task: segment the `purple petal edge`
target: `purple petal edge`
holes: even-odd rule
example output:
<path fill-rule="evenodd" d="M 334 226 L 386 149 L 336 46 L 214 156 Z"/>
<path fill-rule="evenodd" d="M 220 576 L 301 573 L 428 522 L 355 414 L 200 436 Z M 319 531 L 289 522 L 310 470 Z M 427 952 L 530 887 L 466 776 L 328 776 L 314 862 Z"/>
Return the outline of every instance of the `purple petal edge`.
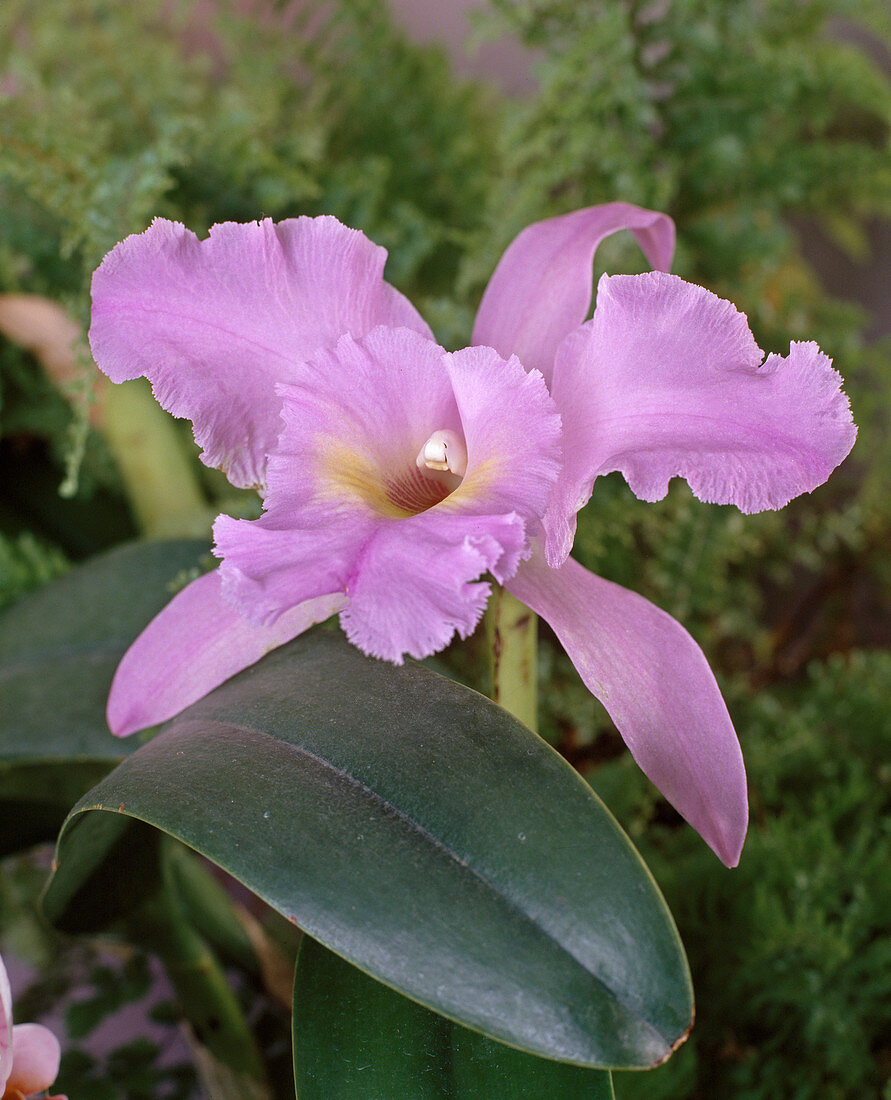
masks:
<path fill-rule="evenodd" d="M 589 690 L 603 703 L 642 770 L 729 867 L 737 865 L 747 829 L 748 812 L 745 771 L 740 747 L 720 691 L 701 649 L 679 623 L 641 596 L 591 573 L 570 558 L 558 570 L 547 567 L 539 551 L 505 587 L 551 625 Z"/>
<path fill-rule="evenodd" d="M 348 601 L 342 593 L 320 596 L 285 611 L 271 626 L 252 625 L 221 596 L 219 569 L 198 578 L 181 591 L 149 624 L 123 656 L 115 675 L 108 700 L 107 718 L 111 731 L 120 737 L 167 720 L 270 651 L 342 609 Z"/>
<path fill-rule="evenodd" d="M 539 369 L 549 384 L 556 352 L 565 336 L 584 321 L 590 308 L 593 285 L 593 257 L 602 239 L 622 229 L 631 229 L 654 268 L 670 269 L 675 244 L 675 225 L 668 216 L 626 203 L 617 202 L 582 209 L 526 226 L 505 251 L 483 295 L 473 330 L 473 345 L 490 345 L 506 358 L 515 353 L 527 369 Z"/>
<path fill-rule="evenodd" d="M 429 328 L 411 304 L 382 278 L 387 251 L 330 216 L 214 225 L 203 241 L 181 224 L 157 218 L 146 232 L 127 237 L 107 255 L 92 278 L 93 309 L 90 342 L 97 365 L 116 383 L 146 375 L 160 404 L 175 416 L 191 419 L 206 464 L 223 469 L 234 485 L 246 487 L 264 484 L 266 458 L 281 431 L 276 383 L 294 380 L 302 364 L 321 348 L 330 346 L 347 331 L 358 337 L 379 324 L 402 325 L 429 336 Z"/>
<path fill-rule="evenodd" d="M 839 375 L 815 343 L 792 343 L 788 357 L 770 354 L 764 362 L 742 312 L 710 292 L 666 273 L 601 278 L 594 318 L 571 334 L 560 347 L 551 390 L 564 422 L 565 465 L 546 517 L 548 561 L 555 566 L 569 554 L 574 536 L 576 511 L 589 499 L 595 477 L 619 470 L 637 497 L 652 502 L 665 496 L 672 476 L 684 477 L 699 500 L 734 505 L 745 513 L 781 508 L 793 498 L 822 484 L 852 448 L 857 433 Z"/>

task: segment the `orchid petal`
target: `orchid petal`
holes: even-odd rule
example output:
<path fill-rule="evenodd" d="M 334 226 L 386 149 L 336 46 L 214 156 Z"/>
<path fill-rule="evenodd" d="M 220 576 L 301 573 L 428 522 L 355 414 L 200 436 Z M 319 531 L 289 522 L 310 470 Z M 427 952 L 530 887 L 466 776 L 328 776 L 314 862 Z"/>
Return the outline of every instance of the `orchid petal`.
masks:
<path fill-rule="evenodd" d="M 483 295 L 473 330 L 473 344 L 493 346 L 505 358 L 515 353 L 528 369 L 539 369 L 549 383 L 555 356 L 561 341 L 587 317 L 591 301 L 593 282 L 593 258 L 598 245 L 608 236 L 622 229 L 631 229 L 652 266 L 666 270 L 670 269 L 675 239 L 674 225 L 670 217 L 620 201 L 579 210 L 527 226 L 505 251 Z"/>
<path fill-rule="evenodd" d="M 588 688 L 603 703 L 642 770 L 729 867 L 737 864 L 746 832 L 747 818 L 746 778 L 740 748 L 723 699 L 701 649 L 677 621 L 639 595 L 592 574 L 570 558 L 558 570 L 547 567 L 540 553 L 524 564 L 506 587 L 550 624 Z"/>
<path fill-rule="evenodd" d="M 26 1097 L 49 1088 L 58 1075 L 60 1060 L 60 1045 L 54 1034 L 42 1025 L 27 1023 L 13 1027 L 13 1058 L 12 1071 L 7 1083 L 8 1090 L 17 1090 Z"/>
<path fill-rule="evenodd" d="M 319 352 L 301 386 L 281 386 L 283 430 L 269 462 L 265 513 L 257 521 L 235 520 L 221 515 L 214 526 L 216 553 L 224 559 L 221 568 L 226 595 L 252 620 L 270 624 L 285 609 L 305 599 L 337 591 L 346 592 L 362 549 L 382 520 L 409 516 L 414 497 L 436 489 L 438 484 L 422 478 L 415 459 L 425 440 L 437 429 L 460 430 L 460 419 L 439 346 L 408 330 L 377 329 L 360 343 L 344 335 L 334 349 Z"/>
<path fill-rule="evenodd" d="M 526 546 L 524 523 L 517 514 L 469 517 L 435 508 L 395 524 L 381 525 L 363 550 L 361 565 L 349 587 L 350 602 L 339 618 L 349 640 L 367 654 L 402 664 L 404 653 L 420 659 L 443 649 L 457 632 L 462 638 L 472 634 L 488 602 L 490 584 L 476 580 L 488 571 L 499 577 L 506 568 L 513 572 Z"/>
<path fill-rule="evenodd" d="M 200 240 L 180 224 L 158 219 L 142 234 L 130 236 L 109 253 L 93 277 L 93 320 L 89 338 L 97 364 L 117 383 L 143 375 L 151 379 L 158 402 L 175 416 L 190 418 L 206 464 L 224 469 L 235 486 L 261 486 L 265 479 L 265 460 L 280 430 L 277 382 L 295 380 L 301 363 L 348 332 L 360 336 L 378 324 L 403 325 L 428 335 L 428 327 L 405 298 L 382 280 L 386 251 L 331 217 L 301 218 L 278 222 L 214 225 L 207 240 Z"/>
<path fill-rule="evenodd" d="M 515 512 L 521 516 L 532 534 L 538 525 L 562 466 L 561 419 L 539 371 L 527 371 L 516 356 L 506 361 L 490 348 L 471 347 L 446 356 L 445 361 L 460 416 L 468 454 L 467 473 L 460 488 L 443 502 L 443 509 L 459 508 L 464 514 L 479 514 Z"/>
<path fill-rule="evenodd" d="M 13 1038 L 12 998 L 10 985 L 7 972 L 2 957 L 0 957 L 0 1096 L 2 1096 L 4 1088 L 12 1070 L 13 1056 L 12 1052 Z"/>
<path fill-rule="evenodd" d="M 474 631 L 491 591 L 487 583 L 473 583 L 487 571 L 501 584 L 514 574 L 527 549 L 530 530 L 535 530 L 560 468 L 560 420 L 539 372 L 526 372 L 516 356 L 506 362 L 490 348 L 469 348 L 443 357 L 467 447 L 467 471 L 461 484 L 438 505 L 397 523 L 381 524 L 362 549 L 361 565 L 349 584 L 350 602 L 340 619 L 349 639 L 366 653 L 401 663 L 405 652 L 419 659 L 441 650 L 456 634 L 464 638 Z"/>
<path fill-rule="evenodd" d="M 366 653 L 401 663 L 405 652 L 420 659 L 445 647 L 456 632 L 463 638 L 473 632 L 485 607 L 491 587 L 486 583 L 473 583 L 488 570 L 500 584 L 513 575 L 527 550 L 529 529 L 535 529 L 559 470 L 560 421 L 539 372 L 526 373 L 516 357 L 506 362 L 490 348 L 470 348 L 443 357 L 460 415 L 468 456 L 467 472 L 461 485 L 438 505 L 396 524 L 381 525 L 363 549 L 361 565 L 349 586 L 350 604 L 340 615 L 347 637 Z"/>
<path fill-rule="evenodd" d="M 568 337 L 559 350 L 551 391 L 563 417 L 566 463 L 547 518 L 549 562 L 556 565 L 568 554 L 574 534 L 576 510 L 590 497 L 593 480 L 603 473 L 620 470 L 638 498 L 652 502 L 665 496 L 672 476 L 684 477 L 697 497 L 710 503 L 732 503 L 746 513 L 782 507 L 795 496 L 818 487 L 850 451 L 856 435 L 848 402 L 830 360 L 812 343 L 793 343 L 787 358 L 771 354 L 764 362 L 744 317 L 731 303 L 674 276 L 658 272 L 635 276 L 602 277 L 593 319 Z"/>
<path fill-rule="evenodd" d="M 359 341 L 343 336 L 335 349 L 319 353 L 301 386 L 281 387 L 284 428 L 270 462 L 265 514 L 255 522 L 220 517 L 215 526 L 216 552 L 223 558 L 224 593 L 250 617 L 269 624 L 292 603 L 327 592 L 344 591 L 351 601 L 341 617 L 348 634 L 365 652 L 400 662 L 404 653 L 425 656 L 474 628 L 486 602 L 488 585 L 472 583 L 488 570 L 501 582 L 513 574 L 526 551 L 529 529 L 536 528 L 560 469 L 560 419 L 539 373 L 527 373 L 516 358 L 506 362 L 491 349 L 471 348 L 452 355 L 410 330 L 383 327 Z M 444 430 L 466 443 L 466 471 L 463 477 L 417 468 L 425 440 Z"/>
<path fill-rule="evenodd" d="M 203 575 L 186 587 L 155 617 L 127 651 L 117 669 L 108 701 L 108 720 L 111 731 L 120 736 L 165 721 L 259 658 L 342 608 L 346 601 L 342 594 L 323 596 L 291 608 L 271 626 L 253 625 L 222 597 L 219 570 Z"/>

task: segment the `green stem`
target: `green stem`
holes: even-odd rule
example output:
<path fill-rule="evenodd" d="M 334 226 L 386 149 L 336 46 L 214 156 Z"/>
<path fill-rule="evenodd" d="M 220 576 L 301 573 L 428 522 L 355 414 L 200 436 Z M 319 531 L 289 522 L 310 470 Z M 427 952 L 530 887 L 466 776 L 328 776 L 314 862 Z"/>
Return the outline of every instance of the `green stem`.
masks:
<path fill-rule="evenodd" d="M 491 665 L 491 698 L 534 731 L 537 727 L 537 615 L 500 586 L 495 586 L 487 612 L 487 628 Z"/>
<path fill-rule="evenodd" d="M 149 537 L 199 536 L 208 534 L 211 516 L 203 493 L 173 423 L 156 402 L 148 386 L 139 381 L 103 387 L 103 433 L 118 464 L 135 517 L 144 534 Z"/>

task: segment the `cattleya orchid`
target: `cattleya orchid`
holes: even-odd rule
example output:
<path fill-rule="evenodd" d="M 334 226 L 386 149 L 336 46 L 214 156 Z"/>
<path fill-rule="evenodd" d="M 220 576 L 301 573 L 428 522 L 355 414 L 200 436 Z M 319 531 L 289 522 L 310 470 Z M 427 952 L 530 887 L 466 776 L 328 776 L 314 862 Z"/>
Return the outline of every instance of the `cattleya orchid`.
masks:
<path fill-rule="evenodd" d="M 675 620 L 640 596 L 592 574 L 569 557 L 577 515 L 600 475 L 620 470 L 636 495 L 649 502 L 664 498 L 673 475 L 685 478 L 696 496 L 751 512 L 779 506 L 822 483 L 853 446 L 855 431 L 838 375 L 814 343 L 793 343 L 788 357 L 762 355 L 741 312 L 712 293 L 669 274 L 675 229 L 668 217 L 621 202 L 577 211 L 527 227 L 508 248 L 484 293 L 468 349 L 445 352 L 411 304 L 382 278 L 386 251 L 331 217 L 216 225 L 203 242 L 179 224 L 161 220 L 115 247 L 94 275 L 91 344 L 97 364 L 116 382 L 147 375 L 159 402 L 175 416 L 190 418 L 206 464 L 224 469 L 234 486 L 260 488 L 265 511 L 256 521 L 219 516 L 213 529 L 220 566 L 184 588 L 136 640 L 119 667 L 108 703 L 110 727 L 120 736 L 167 719 L 267 652 L 337 611 L 349 639 L 368 654 L 394 661 L 430 655 L 475 629 L 488 599 L 487 573 L 551 624 L 589 689 L 602 701 L 642 769 L 729 866 L 737 862 L 747 826 L 746 780 L 740 748 L 718 686 L 699 647 Z M 594 249 L 605 236 L 624 227 L 632 230 L 655 271 L 600 279 L 593 318 L 588 321 Z"/>
<path fill-rule="evenodd" d="M 13 1025 L 11 990 L 4 962 L 0 956 L 0 1087 L 4 1090 L 0 1095 L 0 1100 L 24 1100 L 36 1093 L 45 1093 L 57 1076 L 60 1062 L 60 1047 L 57 1039 L 47 1028 L 37 1024 L 25 1024 Z M 60 1095 L 47 1100 L 67 1100 Z"/>

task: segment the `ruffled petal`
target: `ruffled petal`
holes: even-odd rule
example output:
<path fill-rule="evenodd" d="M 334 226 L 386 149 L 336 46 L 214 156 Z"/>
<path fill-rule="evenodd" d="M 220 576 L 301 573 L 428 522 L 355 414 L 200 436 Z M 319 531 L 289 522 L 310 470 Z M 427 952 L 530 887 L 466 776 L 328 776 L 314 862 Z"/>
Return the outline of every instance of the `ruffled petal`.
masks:
<path fill-rule="evenodd" d="M 538 552 L 506 587 L 550 624 L 588 688 L 603 703 L 642 770 L 729 867 L 737 864 L 744 840 L 748 816 L 745 773 L 741 751 L 723 699 L 701 649 L 679 623 L 639 595 L 592 574 L 570 558 L 558 569 L 550 569 Z"/>
<path fill-rule="evenodd" d="M 435 508 L 410 518 L 381 525 L 365 546 L 349 589 L 350 602 L 339 618 L 350 641 L 366 653 L 401 664 L 405 653 L 420 659 L 444 648 L 457 632 L 463 638 L 473 632 L 485 608 L 490 591 L 489 583 L 477 581 L 487 570 L 497 577 L 507 569 L 512 573 L 526 547 L 524 524 L 518 515 L 468 516 Z"/>
<path fill-rule="evenodd" d="M 528 369 L 537 368 L 550 383 L 555 354 L 565 336 L 584 321 L 590 308 L 593 283 L 593 256 L 601 241 L 618 230 L 631 229 L 653 267 L 668 270 L 672 260 L 675 238 L 674 225 L 670 217 L 626 203 L 618 202 L 582 209 L 527 226 L 505 251 L 483 295 L 473 331 L 473 344 L 493 346 L 505 358 L 515 353 Z"/>
<path fill-rule="evenodd" d="M 350 598 L 341 620 L 350 638 L 366 652 L 400 662 L 405 653 L 424 657 L 474 628 L 486 603 L 488 585 L 472 583 L 488 570 L 501 582 L 513 574 L 527 549 L 529 530 L 537 529 L 560 468 L 560 420 L 540 374 L 526 372 L 516 358 L 506 362 L 493 349 L 471 348 L 452 355 L 410 330 L 378 328 L 359 341 L 344 336 L 333 350 L 320 352 L 301 386 L 282 387 L 284 429 L 269 463 L 265 514 L 255 522 L 220 517 L 215 527 L 216 551 L 223 559 L 224 593 L 250 617 L 268 624 L 296 601 L 339 590 Z M 417 458 L 430 436 L 441 430 L 456 434 L 467 447 L 464 477 L 418 469 Z"/>
<path fill-rule="evenodd" d="M 49 1088 L 58 1075 L 60 1060 L 60 1044 L 51 1031 L 42 1025 L 26 1023 L 13 1027 L 13 1067 L 6 1087 L 11 1090 L 17 1089 L 26 1097 Z"/>
<path fill-rule="evenodd" d="M 439 651 L 457 634 L 464 638 L 474 631 L 487 602 L 491 586 L 477 580 L 488 571 L 501 583 L 513 575 L 528 550 L 530 530 L 535 531 L 560 468 L 560 420 L 539 372 L 527 373 L 515 356 L 506 362 L 490 348 L 471 348 L 443 357 L 457 407 L 468 456 L 466 474 L 461 484 L 440 503 L 418 515 L 380 526 L 362 549 L 361 561 L 349 585 L 350 602 L 340 618 L 349 639 L 366 653 L 400 663 L 406 653 L 419 659 Z"/>
<path fill-rule="evenodd" d="M 556 565 L 569 553 L 574 535 L 576 510 L 588 500 L 595 477 L 620 470 L 637 496 L 650 502 L 665 497 L 672 476 L 684 477 L 697 497 L 711 503 L 732 503 L 746 513 L 783 507 L 791 499 L 820 485 L 851 450 L 856 434 L 849 405 L 830 360 L 812 343 L 793 343 L 787 358 L 771 354 L 764 362 L 744 317 L 732 304 L 674 276 L 658 273 L 601 278 L 594 318 L 566 339 L 560 349 L 551 390 L 564 421 L 565 467 L 548 514 L 548 560 Z"/>
<path fill-rule="evenodd" d="M 444 352 L 436 344 L 408 330 L 380 328 L 361 341 L 344 336 L 331 351 L 321 351 L 312 362 L 312 369 L 299 387 L 281 386 L 283 431 L 269 463 L 264 515 L 254 522 L 221 516 L 213 527 L 226 594 L 254 621 L 269 623 L 293 604 L 325 593 L 347 591 L 363 547 L 381 522 L 404 518 L 442 498 L 448 490 L 436 481 L 422 477 L 415 460 L 426 439 L 439 428 L 460 431 L 460 419 L 443 361 Z"/>
<path fill-rule="evenodd" d="M 272 650 L 343 608 L 346 601 L 342 594 L 325 595 L 293 607 L 270 627 L 253 625 L 222 597 L 219 570 L 203 575 L 186 587 L 156 616 L 126 652 L 116 672 L 109 697 L 107 718 L 112 732 L 122 736 L 166 720 Z"/>
<path fill-rule="evenodd" d="M 239 486 L 262 485 L 265 479 L 265 460 L 280 430 L 277 382 L 294 380 L 300 364 L 347 332 L 360 336 L 378 324 L 402 325 L 429 335 L 429 329 L 408 301 L 381 278 L 387 251 L 331 217 L 300 218 L 274 224 L 271 220 L 246 224 L 226 223 L 212 227 L 209 239 L 201 240 L 178 223 L 157 219 L 145 233 L 128 237 L 109 253 L 93 277 L 93 316 L 90 338 L 96 362 L 115 383 L 143 375 L 151 379 L 157 399 L 174 416 L 190 418 L 206 464 L 225 469 L 231 482 Z"/>
<path fill-rule="evenodd" d="M 539 371 L 527 371 L 516 357 L 505 360 L 490 348 L 473 347 L 445 356 L 468 453 L 467 473 L 460 488 L 443 502 L 444 509 L 459 509 L 466 514 L 489 514 L 515 512 L 522 516 L 530 531 L 537 530 L 562 466 L 561 419 Z"/>
<path fill-rule="evenodd" d="M 11 990 L 7 972 L 2 957 L 0 957 L 0 1096 L 2 1096 L 4 1087 L 9 1077 L 12 1067 L 12 1038 L 13 1026 Z"/>

